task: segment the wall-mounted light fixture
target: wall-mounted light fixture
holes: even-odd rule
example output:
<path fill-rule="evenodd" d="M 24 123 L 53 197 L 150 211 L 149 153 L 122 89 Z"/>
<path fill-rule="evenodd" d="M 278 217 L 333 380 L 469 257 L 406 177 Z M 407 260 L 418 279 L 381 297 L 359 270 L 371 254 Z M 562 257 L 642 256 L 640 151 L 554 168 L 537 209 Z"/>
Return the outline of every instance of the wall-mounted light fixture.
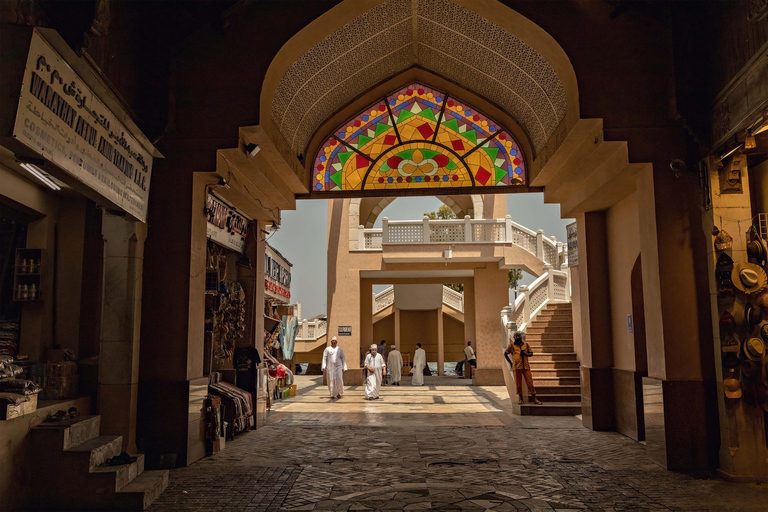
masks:
<path fill-rule="evenodd" d="M 54 182 L 43 170 L 36 165 L 31 163 L 21 162 L 20 166 L 29 173 L 51 189 L 55 191 L 61 190 L 61 187 Z"/>
<path fill-rule="evenodd" d="M 747 133 L 745 139 L 744 145 L 744 149 L 748 150 L 756 148 L 756 143 L 755 136 L 753 135 L 751 130 L 747 130 Z"/>

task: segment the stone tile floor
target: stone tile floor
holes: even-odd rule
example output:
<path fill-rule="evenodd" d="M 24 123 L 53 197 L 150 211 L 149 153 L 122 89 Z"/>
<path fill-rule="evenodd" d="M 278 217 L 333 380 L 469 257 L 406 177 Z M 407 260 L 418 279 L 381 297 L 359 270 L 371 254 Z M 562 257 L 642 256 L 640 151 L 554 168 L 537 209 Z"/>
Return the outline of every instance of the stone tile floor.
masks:
<path fill-rule="evenodd" d="M 239 436 L 218 454 L 171 473 L 171 484 L 150 511 L 364 510 L 549 511 L 595 510 L 604 512 L 634 510 L 726 511 L 730 512 L 768 510 L 768 486 L 729 483 L 713 477 L 694 477 L 664 470 L 646 459 L 643 445 L 616 433 L 593 432 L 583 427 L 578 418 L 516 417 L 510 414 L 505 388 L 431 385 L 420 388 L 405 386 L 383 388 L 381 401 L 364 402 L 362 388 L 350 387 L 339 402 L 328 399 L 320 377 L 298 377 L 299 396 L 278 403 L 269 414 L 268 426 Z"/>

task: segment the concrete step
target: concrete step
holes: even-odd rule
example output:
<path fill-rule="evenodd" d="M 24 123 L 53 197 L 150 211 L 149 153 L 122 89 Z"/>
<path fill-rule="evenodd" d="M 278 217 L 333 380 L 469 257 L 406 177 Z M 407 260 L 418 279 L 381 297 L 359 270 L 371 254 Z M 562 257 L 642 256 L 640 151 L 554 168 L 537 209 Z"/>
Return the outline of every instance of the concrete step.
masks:
<path fill-rule="evenodd" d="M 571 310 L 572 306 L 572 304 L 571 303 L 567 303 L 563 302 L 565 303 L 551 303 L 546 306 L 547 311 L 548 310 Z"/>
<path fill-rule="evenodd" d="M 543 394 L 539 393 L 537 396 L 539 400 L 546 403 L 555 402 L 565 402 L 572 403 L 576 402 L 580 404 L 581 398 L 581 394 Z"/>
<path fill-rule="evenodd" d="M 567 369 L 572 370 L 579 372 L 580 363 L 576 360 L 570 361 L 546 361 L 534 360 L 532 357 L 529 361 L 532 370 L 556 369 L 561 370 Z"/>
<path fill-rule="evenodd" d="M 536 368 L 532 367 L 531 371 L 534 378 L 554 377 L 561 378 L 580 378 L 580 373 L 579 369 L 563 369 L 559 368 L 551 369 L 546 369 Z"/>
<path fill-rule="evenodd" d="M 551 331 L 547 333 L 527 333 L 525 341 L 530 342 L 540 341 L 561 340 L 573 341 L 573 334 L 570 332 L 563 333 L 563 332 L 552 333 Z"/>
<path fill-rule="evenodd" d="M 56 422 L 42 422 L 31 429 L 31 434 L 34 440 L 33 442 L 42 450 L 52 450 L 54 453 L 69 449 L 92 439 L 99 435 L 100 427 L 100 416 L 83 416 L 78 418 Z"/>
<path fill-rule="evenodd" d="M 555 385 L 540 383 L 534 383 L 538 394 L 542 395 L 581 394 L 581 385 Z"/>
<path fill-rule="evenodd" d="M 169 476 L 169 470 L 158 470 L 144 472 L 117 492 L 110 510 L 146 510 L 168 486 Z"/>
<path fill-rule="evenodd" d="M 104 464 L 106 460 L 121 453 L 122 449 L 122 436 L 99 436 L 64 451 L 65 455 L 76 459 L 82 461 L 83 467 L 87 467 L 89 473 L 98 467 Z"/>
<path fill-rule="evenodd" d="M 534 351 L 534 355 L 530 359 L 530 363 L 533 364 L 539 362 L 575 362 L 580 365 L 576 353 L 570 350 L 558 353 L 554 352 L 545 353 L 541 351 Z"/>
<path fill-rule="evenodd" d="M 554 327 L 563 327 L 567 328 L 572 329 L 573 323 L 570 319 L 551 318 L 553 319 L 537 319 L 530 323 L 529 328 Z"/>
<path fill-rule="evenodd" d="M 573 336 L 573 331 L 572 327 L 529 327 L 526 331 L 526 339 L 533 335 L 556 335 L 567 334 L 571 339 Z"/>
<path fill-rule="evenodd" d="M 533 378 L 534 382 L 534 385 L 538 388 L 539 385 L 548 386 L 552 385 L 554 386 L 558 385 L 565 386 L 580 386 L 580 378 L 561 377 L 536 377 L 535 374 Z"/>
<path fill-rule="evenodd" d="M 116 492 L 120 490 L 143 473 L 144 469 L 145 458 L 144 454 L 137 454 L 137 461 L 130 464 L 115 466 L 99 466 L 95 468 L 91 474 L 94 475 L 94 479 L 104 479 L 107 483 L 111 483 L 112 491 Z"/>
<path fill-rule="evenodd" d="M 572 318 L 572 311 L 568 310 L 549 310 L 545 309 L 536 316 L 537 320 L 541 318 L 549 318 L 554 317 L 561 318 L 559 317 L 568 318 Z"/>
<path fill-rule="evenodd" d="M 567 353 L 573 351 L 573 346 L 571 345 L 549 344 L 551 345 L 537 346 L 531 345 L 530 347 L 534 354 L 535 355 L 531 357 L 536 357 L 537 354 L 558 353 Z"/>
<path fill-rule="evenodd" d="M 515 406 L 519 411 L 518 415 L 525 416 L 573 416 L 581 414 L 581 403 L 556 403 L 545 402 L 540 405 L 530 404 L 517 405 Z"/>

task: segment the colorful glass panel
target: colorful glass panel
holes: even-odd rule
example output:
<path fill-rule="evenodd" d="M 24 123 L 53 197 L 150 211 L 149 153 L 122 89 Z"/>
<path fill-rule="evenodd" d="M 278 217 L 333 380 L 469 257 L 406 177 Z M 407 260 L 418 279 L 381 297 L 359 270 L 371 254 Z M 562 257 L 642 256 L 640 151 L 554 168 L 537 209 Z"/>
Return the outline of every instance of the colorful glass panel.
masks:
<path fill-rule="evenodd" d="M 414 83 L 384 98 L 345 123 L 326 140 L 319 150 L 314 163 L 313 192 L 327 192 L 393 189 L 513 186 L 526 184 L 523 155 L 516 141 L 494 121 L 466 104 L 426 86 Z"/>

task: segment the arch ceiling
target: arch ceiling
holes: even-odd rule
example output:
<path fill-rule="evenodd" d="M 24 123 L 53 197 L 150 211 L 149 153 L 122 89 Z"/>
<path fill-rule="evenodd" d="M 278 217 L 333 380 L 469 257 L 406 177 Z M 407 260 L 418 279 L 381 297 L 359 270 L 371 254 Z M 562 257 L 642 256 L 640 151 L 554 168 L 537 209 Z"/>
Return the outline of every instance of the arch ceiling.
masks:
<path fill-rule="evenodd" d="M 384 80 L 412 67 L 420 67 L 448 79 L 462 87 L 491 101 L 514 117 L 524 129 L 537 152 L 544 147 L 566 115 L 578 110 L 574 99 L 577 93 L 572 68 L 557 44 L 537 26 L 504 6 L 477 0 L 388 0 L 366 2 L 371 8 L 360 13 L 359 4 L 344 2 L 316 21 L 318 31 L 323 31 L 324 16 L 344 17 L 343 8 L 358 14 L 292 60 L 274 89 L 266 92 L 271 96 L 270 121 L 294 155 L 304 153 L 313 135 L 323 122 L 355 98 Z M 549 60 L 525 41 L 539 38 L 545 42 L 539 47 Z M 520 38 L 502 27 L 514 26 L 521 34 Z M 549 62 L 556 62 L 559 72 Z M 470 6 L 486 15 L 477 14 Z M 279 73 L 281 69 L 270 70 Z"/>
<path fill-rule="evenodd" d="M 379 100 L 339 127 L 320 147 L 314 160 L 312 192 L 327 192 L 395 189 L 458 188 L 526 185 L 526 179 L 523 155 L 515 139 L 496 122 L 457 99 L 418 83 L 413 83 Z"/>

